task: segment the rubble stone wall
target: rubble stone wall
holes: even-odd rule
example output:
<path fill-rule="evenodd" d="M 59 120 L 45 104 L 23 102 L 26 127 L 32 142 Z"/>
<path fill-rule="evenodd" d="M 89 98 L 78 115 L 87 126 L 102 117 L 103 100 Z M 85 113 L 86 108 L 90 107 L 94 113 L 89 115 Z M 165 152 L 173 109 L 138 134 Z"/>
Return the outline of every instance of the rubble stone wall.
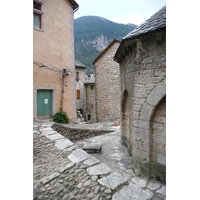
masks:
<path fill-rule="evenodd" d="M 119 64 L 113 60 L 113 58 L 120 43 L 121 42 L 115 42 L 102 56 L 95 64 L 96 70 L 96 77 L 97 99 L 97 103 L 98 121 L 114 120 L 113 121 L 120 119 L 120 89 L 119 91 L 120 85 Z"/>
<path fill-rule="evenodd" d="M 73 142 L 87 138 L 88 138 L 100 135 L 107 133 L 113 132 L 113 130 L 105 130 L 91 129 L 75 128 L 67 127 L 67 125 L 63 125 L 58 123 L 54 123 L 51 127 L 51 128 L 59 133 L 65 137 Z"/>

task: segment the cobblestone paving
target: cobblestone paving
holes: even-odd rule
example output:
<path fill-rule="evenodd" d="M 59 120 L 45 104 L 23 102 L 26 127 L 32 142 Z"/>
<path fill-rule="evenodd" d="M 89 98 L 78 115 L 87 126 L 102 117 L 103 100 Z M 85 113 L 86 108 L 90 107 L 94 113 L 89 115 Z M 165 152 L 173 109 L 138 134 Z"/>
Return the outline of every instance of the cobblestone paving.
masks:
<path fill-rule="evenodd" d="M 64 140 L 61 135 L 51 129 L 52 122 L 34 122 L 33 127 L 33 199 L 36 200 L 50 199 L 61 200 L 73 200 L 92 199 L 96 200 L 113 199 L 125 200 L 132 199 L 147 199 L 162 200 L 166 199 L 166 187 L 159 182 L 149 181 L 136 177 L 131 169 L 132 165 L 126 148 L 120 144 L 120 131 L 116 129 L 116 131 L 102 136 L 98 136 L 74 143 L 73 144 L 66 140 L 66 148 L 59 146 L 58 140 Z M 101 153 L 92 154 L 88 154 L 80 148 L 85 142 L 95 142 L 96 140 L 102 144 L 102 149 Z"/>

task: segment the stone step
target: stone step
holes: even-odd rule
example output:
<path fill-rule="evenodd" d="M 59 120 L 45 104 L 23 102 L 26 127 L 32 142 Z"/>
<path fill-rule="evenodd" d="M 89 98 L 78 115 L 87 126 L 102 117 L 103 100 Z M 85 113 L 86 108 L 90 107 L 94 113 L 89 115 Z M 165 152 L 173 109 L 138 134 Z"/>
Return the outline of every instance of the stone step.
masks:
<path fill-rule="evenodd" d="M 88 153 L 100 153 L 101 151 L 101 143 L 85 143 L 82 149 Z"/>

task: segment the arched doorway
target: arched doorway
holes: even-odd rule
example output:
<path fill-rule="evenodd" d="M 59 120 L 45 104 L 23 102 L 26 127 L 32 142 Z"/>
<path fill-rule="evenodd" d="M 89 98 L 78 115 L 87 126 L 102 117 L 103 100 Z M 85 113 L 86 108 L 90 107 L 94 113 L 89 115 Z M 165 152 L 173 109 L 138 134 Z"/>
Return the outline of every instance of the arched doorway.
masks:
<path fill-rule="evenodd" d="M 152 119 L 152 125 L 151 144 L 151 150 L 150 154 L 151 162 L 151 178 L 158 179 L 156 180 L 166 181 L 166 95 L 159 103 L 157 107 L 156 108 L 154 115 Z"/>
<path fill-rule="evenodd" d="M 131 120 L 132 122 L 131 115 L 131 111 L 132 109 L 129 95 L 128 94 L 128 93 L 126 89 L 123 94 L 122 98 L 121 121 L 121 126 L 122 138 L 122 142 L 127 145 L 128 148 L 131 154 L 132 151 L 131 138 Z"/>

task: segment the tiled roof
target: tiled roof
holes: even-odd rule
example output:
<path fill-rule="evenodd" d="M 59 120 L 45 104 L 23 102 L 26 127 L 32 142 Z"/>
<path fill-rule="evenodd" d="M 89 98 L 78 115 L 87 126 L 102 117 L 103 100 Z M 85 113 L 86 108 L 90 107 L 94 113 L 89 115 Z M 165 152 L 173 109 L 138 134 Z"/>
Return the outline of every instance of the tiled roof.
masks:
<path fill-rule="evenodd" d="M 75 60 L 75 67 L 87 68 L 86 67 L 86 66 L 79 61 L 77 60 Z"/>
<path fill-rule="evenodd" d="M 161 8 L 161 9 L 148 19 L 140 25 L 138 26 L 134 29 L 128 34 L 122 39 L 125 39 L 133 37 L 149 32 L 165 27 L 166 27 L 166 5 Z"/>

